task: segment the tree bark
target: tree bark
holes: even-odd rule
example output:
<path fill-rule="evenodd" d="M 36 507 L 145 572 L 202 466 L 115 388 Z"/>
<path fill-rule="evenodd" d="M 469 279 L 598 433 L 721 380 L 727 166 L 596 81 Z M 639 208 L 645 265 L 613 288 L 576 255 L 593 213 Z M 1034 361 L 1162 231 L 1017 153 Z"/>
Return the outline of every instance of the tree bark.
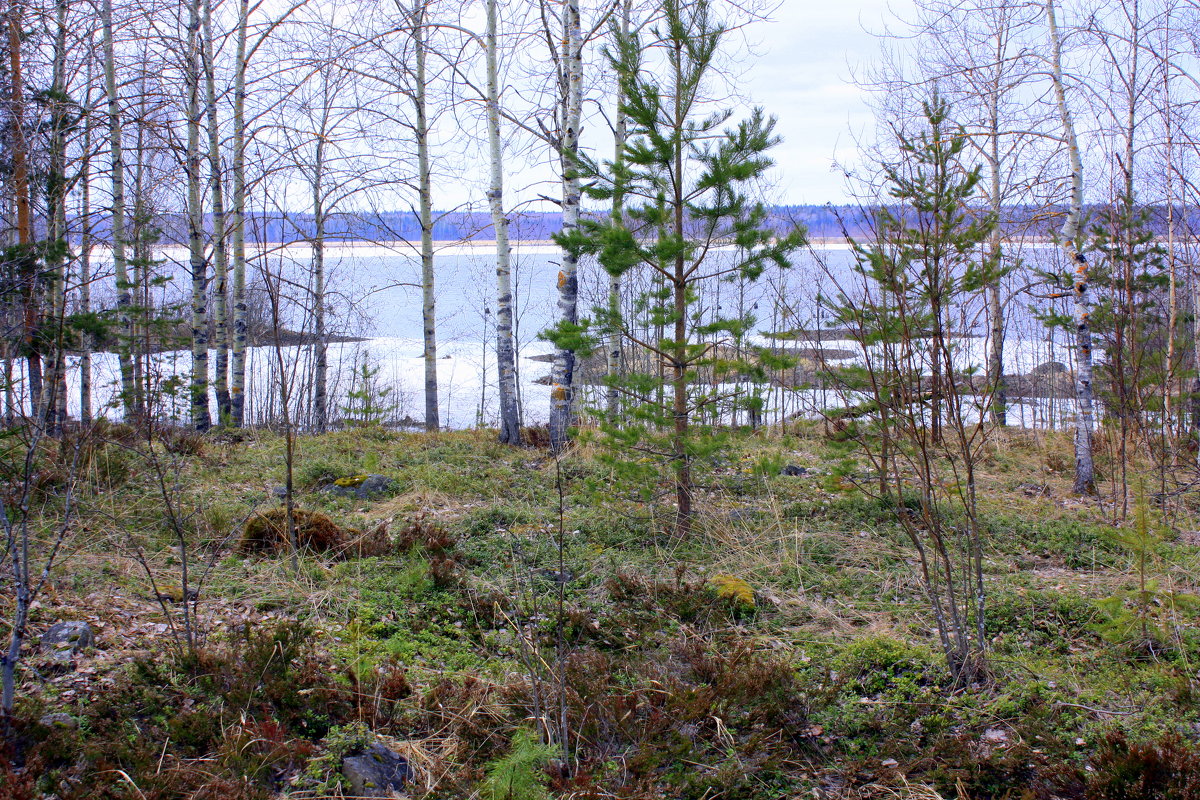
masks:
<path fill-rule="evenodd" d="M 500 417 L 499 440 L 503 443 L 519 446 L 523 444 L 520 426 L 520 416 L 516 388 L 516 362 L 513 332 L 513 304 L 508 223 L 503 204 L 503 166 L 500 141 L 500 104 L 497 56 L 497 0 L 486 0 L 487 25 L 485 37 L 487 79 L 487 121 L 490 161 L 490 184 L 488 197 L 495 238 L 497 270 L 497 358 Z"/>
<path fill-rule="evenodd" d="M 130 309 L 132 299 L 126 258 L 126 211 L 124 187 L 124 159 L 122 141 L 122 124 L 116 74 L 115 52 L 112 13 L 112 0 L 104 0 L 101 7 L 110 158 L 110 172 L 112 203 L 111 216 L 112 253 L 117 293 L 118 322 L 122 339 L 118 355 L 121 380 L 121 397 L 123 412 L 127 419 L 133 417 L 134 383 L 132 349 L 133 345 L 133 330 Z"/>
<path fill-rule="evenodd" d="M 186 170 L 187 192 L 189 260 L 192 281 L 191 314 L 192 358 L 191 383 L 191 416 L 194 429 L 203 433 L 211 427 L 209 400 L 208 318 L 207 299 L 208 282 L 203 240 L 204 215 L 201 200 L 201 163 L 200 130 L 201 125 L 200 86 L 202 68 L 200 40 L 201 15 L 200 0 L 189 0 L 186 47 L 187 129 Z"/>
<path fill-rule="evenodd" d="M 563 195 L 562 204 L 562 231 L 566 236 L 579 227 L 581 184 L 578 172 L 578 153 L 582 108 L 582 36 L 579 0 L 563 0 L 561 23 L 562 29 L 561 62 L 558 66 L 560 96 L 558 146 Z M 558 347 L 553 364 L 551 404 L 549 427 L 551 449 L 559 453 L 567 443 L 569 430 L 573 422 L 572 410 L 575 390 L 575 354 L 573 350 Z M 573 326 L 578 323 L 578 265 L 575 255 L 563 247 L 561 254 L 561 269 L 557 279 L 559 319 Z"/>
<path fill-rule="evenodd" d="M 325 272 L 325 238 L 326 210 L 324 204 L 324 171 L 325 147 L 328 119 L 327 102 L 321 122 L 321 130 L 317 138 L 313 168 L 312 196 L 314 219 L 314 233 L 311 241 L 314 326 L 314 375 L 313 398 L 314 428 L 319 433 L 325 432 L 328 426 L 327 343 Z"/>
<path fill-rule="evenodd" d="M 428 78 L 426 65 L 428 52 L 427 32 L 425 27 L 427 11 L 426 0 L 414 0 L 411 16 L 411 38 L 414 49 L 414 89 L 413 98 L 418 167 L 418 208 L 421 232 L 421 274 L 425 420 L 425 430 L 432 432 L 440 430 L 439 393 L 437 369 L 436 302 L 434 261 L 432 176 L 429 139 L 430 131 L 427 109 Z"/>
<path fill-rule="evenodd" d="M 226 424 L 232 416 L 229 383 L 228 284 L 228 269 L 224 183 L 220 147 L 220 132 L 216 96 L 215 66 L 212 22 L 213 0 L 204 0 L 203 15 L 203 53 L 206 89 L 205 102 L 207 125 L 209 169 L 209 182 L 212 206 L 212 248 L 214 272 L 214 334 L 216 349 L 216 362 L 215 389 L 219 422 Z"/>
<path fill-rule="evenodd" d="M 987 298 L 990 329 L 990 345 L 988 365 L 988 382 L 992 392 L 991 409 L 992 420 L 996 425 L 1003 426 L 1007 425 L 1007 398 L 1004 371 L 1004 324 L 1001 279 L 997 278 L 987 288 Z M 991 259 L 998 268 L 1002 256 L 1002 233 L 999 219 L 1002 211 L 1001 167 L 999 123 L 999 111 L 1001 71 L 998 65 L 988 100 L 988 157 L 990 176 L 990 202 L 991 212 L 996 220 L 989 245 Z M 998 40 L 997 49 L 997 65 L 1001 64 L 1002 48 Z"/>
<path fill-rule="evenodd" d="M 17 243 L 22 252 L 21 294 L 23 301 L 23 320 L 22 337 L 27 365 L 27 386 L 31 415 L 36 420 L 41 418 L 43 393 L 42 378 L 42 364 L 38 340 L 38 330 L 41 320 L 39 279 L 32 251 L 33 242 L 29 187 L 28 143 L 25 133 L 25 106 L 22 55 L 23 10 L 21 0 L 10 0 L 7 18 L 11 98 L 10 103 L 11 190 L 15 201 L 17 222 Z"/>
<path fill-rule="evenodd" d="M 90 192 L 91 172 L 91 142 L 92 124 L 90 115 L 84 115 L 82 136 L 82 160 L 80 180 L 80 216 L 81 220 L 79 274 L 79 296 L 80 312 L 85 316 L 91 313 L 91 265 L 90 260 L 92 241 L 91 200 Z M 92 399 L 92 353 L 93 345 L 90 334 L 85 331 L 80 335 L 80 420 L 85 426 L 91 423 L 93 418 Z M 89 69 L 88 84 L 91 84 Z"/>
<path fill-rule="evenodd" d="M 1090 305 L 1088 263 L 1084 254 L 1078 251 L 1076 243 L 1083 210 L 1083 166 L 1073 119 L 1066 100 L 1061 61 L 1061 42 L 1056 23 L 1054 0 L 1047 0 L 1045 8 L 1050 37 L 1052 80 L 1063 130 L 1063 140 L 1068 152 L 1071 171 L 1071 185 L 1069 209 L 1061 231 L 1061 245 L 1068 260 L 1074 266 L 1073 289 L 1077 352 L 1076 381 L 1077 415 L 1075 433 L 1076 469 L 1073 490 L 1076 494 L 1086 495 L 1095 494 L 1095 483 L 1092 435 L 1094 414 L 1093 409 L 1093 361 L 1090 325 Z"/>
<path fill-rule="evenodd" d="M 621 306 L 621 278 L 619 274 L 610 274 L 608 286 L 609 313 L 613 328 L 610 334 L 606 352 L 606 369 L 609 383 L 606 395 L 606 406 L 611 422 L 615 424 L 619 413 L 619 394 L 616 384 L 622 369 L 622 335 L 617 322 L 620 318 Z M 622 107 L 625 102 L 622 80 L 617 76 L 614 131 L 614 173 L 619 174 L 623 173 L 628 135 L 628 119 Z M 632 16 L 632 0 L 621 0 L 618 32 L 623 41 L 629 36 Z M 618 185 L 612 201 L 612 220 L 614 225 L 624 226 L 624 192 Z"/>
<path fill-rule="evenodd" d="M 245 374 L 247 335 L 245 232 L 246 183 L 245 178 L 245 110 L 249 0 L 240 0 L 235 61 L 233 124 L 232 189 L 233 193 L 231 215 L 233 335 L 231 358 L 230 403 L 232 425 L 239 428 L 245 425 Z"/>

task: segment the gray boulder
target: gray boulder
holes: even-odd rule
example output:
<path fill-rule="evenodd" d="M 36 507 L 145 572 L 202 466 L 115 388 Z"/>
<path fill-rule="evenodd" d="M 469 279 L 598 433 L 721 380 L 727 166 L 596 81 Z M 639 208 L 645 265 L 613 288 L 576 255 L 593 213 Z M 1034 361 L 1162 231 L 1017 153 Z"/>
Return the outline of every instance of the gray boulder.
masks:
<path fill-rule="evenodd" d="M 375 743 L 363 754 L 347 757 L 343 760 L 342 771 L 351 788 L 353 795 L 359 797 L 388 797 L 402 788 L 411 776 L 411 769 L 406 759 L 379 743 Z"/>
<path fill-rule="evenodd" d="M 83 650 L 94 645 L 94 635 L 90 626 L 86 622 L 78 621 L 60 621 L 53 624 L 41 638 L 41 647 L 48 652 L 52 660 L 64 663 L 68 663 Z"/>
<path fill-rule="evenodd" d="M 339 479 L 324 490 L 333 496 L 348 497 L 365 500 L 376 496 L 393 492 L 396 487 L 396 483 L 393 479 L 383 475 L 372 474 Z"/>

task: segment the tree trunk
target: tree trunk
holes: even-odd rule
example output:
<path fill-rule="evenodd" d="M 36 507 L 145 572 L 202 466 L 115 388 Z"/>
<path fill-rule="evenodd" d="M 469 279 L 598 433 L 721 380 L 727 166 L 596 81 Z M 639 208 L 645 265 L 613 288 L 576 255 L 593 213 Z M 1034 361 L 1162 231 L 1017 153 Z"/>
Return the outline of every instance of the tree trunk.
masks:
<path fill-rule="evenodd" d="M 11 190 L 15 201 L 17 221 L 17 243 L 22 253 L 22 271 L 20 282 L 23 305 L 22 341 L 27 361 L 27 386 L 31 415 L 36 421 L 41 418 L 43 396 L 41 355 L 39 351 L 38 332 L 41 321 L 39 279 L 33 253 L 32 223 L 29 192 L 28 144 L 24 127 L 25 105 L 21 47 L 24 21 L 21 0 L 10 0 L 7 18 L 11 98 L 10 105 Z"/>
<path fill-rule="evenodd" d="M 325 432 L 328 426 L 327 347 L 325 274 L 325 236 L 326 210 L 324 206 L 324 167 L 326 132 L 328 118 L 327 111 L 321 122 L 322 129 L 317 139 L 313 169 L 312 195 L 314 219 L 314 234 L 311 241 L 314 325 L 314 353 L 313 402 L 314 428 L 319 433 Z"/>
<path fill-rule="evenodd" d="M 1061 245 L 1070 263 L 1074 265 L 1073 288 L 1077 351 L 1076 397 L 1078 405 L 1075 434 L 1076 469 L 1073 490 L 1076 494 L 1087 495 L 1095 493 L 1095 486 L 1092 435 L 1093 425 L 1093 363 L 1090 324 L 1090 301 L 1088 281 L 1088 263 L 1084 254 L 1078 251 L 1076 244 L 1083 208 L 1083 167 L 1073 120 L 1066 101 L 1061 62 L 1061 41 L 1058 33 L 1053 0 L 1046 0 L 1046 12 L 1050 37 L 1052 78 L 1071 169 L 1071 189 L 1069 209 L 1061 231 Z"/>
<path fill-rule="evenodd" d="M 70 123 L 64 98 L 66 94 L 67 24 L 68 0 L 55 0 L 55 33 L 53 46 L 52 85 L 49 101 L 50 126 L 48 172 L 46 179 L 47 229 L 46 267 L 50 282 L 50 304 L 49 327 L 54 337 L 41 403 L 50 435 L 60 435 L 66 420 L 65 368 L 63 334 L 66 312 L 66 262 L 67 229 L 66 198 L 67 194 L 66 161 L 67 136 Z"/>
<path fill-rule="evenodd" d="M 201 63 L 200 30 L 201 23 L 200 0 L 189 0 L 189 14 L 186 45 L 187 128 L 186 174 L 187 188 L 189 262 L 192 280 L 191 317 L 192 355 L 191 388 L 191 416 L 194 429 L 203 433 L 211 427 L 209 404 L 208 323 L 207 296 L 208 283 L 203 241 L 204 214 L 201 199 L 200 167 L 201 163 L 200 133 L 201 121 L 200 97 Z"/>
<path fill-rule="evenodd" d="M 239 428 L 245 425 L 245 372 L 247 337 L 247 327 L 245 241 L 245 211 L 246 199 L 245 176 L 245 107 L 249 0 L 240 0 L 235 63 L 235 76 L 233 122 L 233 151 L 232 166 L 233 200 L 231 218 L 231 232 L 233 284 L 232 288 L 233 322 L 230 398 L 232 425 Z"/>
<path fill-rule="evenodd" d="M 414 49 L 414 91 L 413 98 L 418 167 L 418 209 L 421 232 L 421 266 L 425 420 L 425 430 L 432 432 L 440 430 L 439 397 L 437 367 L 436 307 L 433 235 L 433 208 L 429 137 L 430 131 L 427 110 L 427 75 L 426 64 L 428 52 L 427 34 L 425 26 L 427 9 L 425 0 L 414 0 L 411 16 L 411 37 Z"/>
<path fill-rule="evenodd" d="M 609 313 L 612 326 L 606 353 L 606 369 L 609 383 L 606 396 L 606 407 L 612 423 L 616 424 L 619 411 L 619 393 L 615 385 L 621 374 L 622 334 L 618 325 L 621 309 L 621 276 L 612 273 L 609 277 L 608 292 Z M 614 131 L 614 170 L 618 175 L 623 171 L 628 134 L 628 119 L 622 108 L 625 101 L 621 80 L 618 75 Z M 619 35 L 623 41 L 629 36 L 632 16 L 632 0 L 622 0 L 618 25 Z M 618 185 L 612 201 L 612 220 L 614 225 L 623 226 L 625 213 L 624 206 L 624 193 Z"/>
<path fill-rule="evenodd" d="M 562 208 L 562 231 L 565 236 L 579 227 L 581 188 L 577 161 L 582 109 L 582 36 L 579 0 L 564 0 L 562 14 L 562 43 L 558 68 L 560 86 L 559 133 L 558 148 L 563 193 Z M 569 430 L 573 422 L 572 410 L 575 388 L 575 354 L 573 350 L 557 348 L 553 364 L 551 404 L 549 427 L 551 449 L 559 453 L 567 443 Z M 559 318 L 570 326 L 578 323 L 578 266 L 576 257 L 564 247 L 561 253 L 561 269 L 557 280 Z"/>
<path fill-rule="evenodd" d="M 487 79 L 487 120 L 490 160 L 490 185 L 488 197 L 495 238 L 497 269 L 497 346 L 500 417 L 499 440 L 503 443 L 520 446 L 522 442 L 519 408 L 517 400 L 515 350 L 513 335 L 513 305 L 508 224 L 503 203 L 503 168 L 500 140 L 500 103 L 497 58 L 497 0 L 486 0 L 487 28 L 485 36 Z"/>
<path fill-rule="evenodd" d="M 1004 371 L 1004 322 L 1001 292 L 1001 280 L 999 277 L 987 287 L 988 312 L 991 338 L 988 365 L 988 384 L 992 392 L 991 409 L 992 420 L 996 425 L 1003 426 L 1007 425 L 1007 398 Z M 998 269 L 1002 255 L 1002 232 L 999 220 L 1002 212 L 999 119 L 1000 71 L 999 67 L 992 85 L 989 100 L 988 158 L 990 175 L 990 207 L 996 223 L 991 236 L 989 255 Z"/>
<path fill-rule="evenodd" d="M 689 424 L 687 365 L 688 354 L 687 301 L 688 285 L 687 264 L 684 254 L 680 252 L 675 256 L 672 280 L 674 306 L 673 395 L 674 436 L 672 444 L 676 478 L 676 537 L 683 538 L 690 534 L 693 520 L 693 490 L 690 454 L 687 447 Z M 678 139 L 674 144 L 674 164 L 672 208 L 673 216 L 673 234 L 676 241 L 684 241 L 685 229 L 684 142 Z M 686 122 L 685 89 L 681 68 L 683 58 L 682 43 L 677 38 L 673 55 L 675 72 L 675 110 L 674 131 L 684 131 Z"/>
<path fill-rule="evenodd" d="M 112 254 L 117 293 L 118 322 L 122 339 L 118 355 L 121 380 L 121 397 L 125 418 L 132 418 L 135 391 L 132 360 L 133 332 L 130 308 L 132 301 L 125 248 L 127 236 L 125 213 L 124 174 L 124 162 L 122 142 L 122 125 L 116 75 L 115 53 L 112 14 L 112 0 L 104 0 L 101 7 L 109 142 L 111 164 L 110 173 L 112 202 L 111 221 Z"/>
<path fill-rule="evenodd" d="M 91 313 L 91 269 L 90 258 L 92 241 L 91 203 L 90 191 L 91 167 L 91 117 L 86 115 L 83 121 L 82 158 L 80 181 L 81 198 L 80 203 L 80 216 L 81 222 L 79 272 L 79 311 L 85 316 Z M 90 334 L 85 331 L 80 334 L 80 421 L 86 426 L 92 422 L 92 351 L 93 345 Z M 89 69 L 88 81 L 89 87 L 91 75 Z"/>
<path fill-rule="evenodd" d="M 203 17 L 203 52 L 206 88 L 205 107 L 206 107 L 210 188 L 212 207 L 212 245 L 214 272 L 214 334 L 216 349 L 216 365 L 215 388 L 219 422 L 226 425 L 232 416 L 229 383 L 228 286 L 228 268 L 223 170 L 221 165 L 220 132 L 216 98 L 216 88 L 212 22 L 213 0 L 204 0 Z"/>

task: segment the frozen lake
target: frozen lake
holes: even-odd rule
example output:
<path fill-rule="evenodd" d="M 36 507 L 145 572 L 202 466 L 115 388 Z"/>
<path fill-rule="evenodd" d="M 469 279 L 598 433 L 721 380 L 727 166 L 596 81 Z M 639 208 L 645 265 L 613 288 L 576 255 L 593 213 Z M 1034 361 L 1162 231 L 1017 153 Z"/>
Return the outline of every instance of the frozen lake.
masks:
<path fill-rule="evenodd" d="M 331 344 L 329 351 L 331 404 L 343 406 L 356 367 L 365 361 L 376 369 L 379 386 L 389 388 L 396 418 L 419 423 L 423 414 L 420 265 L 416 252 L 407 245 L 336 245 L 326 248 L 329 332 L 362 338 L 358 341 Z M 443 425 L 456 428 L 494 424 L 497 416 L 494 340 L 495 261 L 492 243 L 440 247 L 435 261 L 440 395 Z M 703 286 L 700 314 L 752 313 L 757 319 L 755 340 L 767 343 L 766 333 L 796 329 L 818 330 L 828 327 L 829 311 L 818 298 L 855 289 L 851 255 L 845 246 L 832 245 L 798 254 L 791 267 L 748 285 L 713 280 Z M 535 359 L 552 349 L 536 335 L 554 320 L 559 252 L 550 244 L 517 245 L 513 261 L 520 385 L 525 422 L 544 423 L 549 411 L 549 387 L 537 381 L 549 374 L 549 364 Z M 1022 375 L 1051 360 L 1071 367 L 1071 349 L 1063 331 L 1048 331 L 1027 308 L 1032 300 L 1016 296 L 1008 303 L 1005 372 Z M 261 287 L 264 276 L 281 277 L 293 288 L 285 304 L 283 326 L 300 331 L 311 331 L 311 306 L 305 289 L 311 256 L 308 246 L 293 246 L 255 255 L 249 275 L 251 313 L 266 306 Z M 278 382 L 271 348 L 259 347 L 248 353 L 247 414 L 251 420 L 269 416 L 273 406 L 269 386 Z M 984 367 L 988 345 L 982 302 L 976 298 L 955 310 L 954 329 L 969 336 L 960 340 L 959 367 Z M 117 375 L 115 356 L 100 353 L 95 359 L 95 406 L 112 406 Z M 174 277 L 161 292 L 164 300 L 179 300 L 187 286 L 184 250 L 164 249 L 162 272 Z M 608 280 L 596 264 L 582 265 L 580 314 L 604 300 Z M 287 370 L 297 388 L 309 384 L 311 368 L 309 347 L 286 347 Z M 162 378 L 190 369 L 190 353 L 180 351 L 155 356 L 156 370 Z M 820 346 L 855 361 L 861 352 L 853 341 L 824 341 Z M 774 392 L 771 401 L 778 413 L 796 413 L 794 406 L 806 400 Z M 1043 246 L 1027 249 L 1026 260 L 1057 259 L 1057 251 Z M 187 413 L 181 399 L 164 412 L 183 421 Z M 78 412 L 78 392 L 72 390 L 72 415 Z M 1014 287 L 1026 275 L 1009 279 Z M 103 301 L 103 285 L 94 294 Z M 69 383 L 78 384 L 74 368 Z"/>

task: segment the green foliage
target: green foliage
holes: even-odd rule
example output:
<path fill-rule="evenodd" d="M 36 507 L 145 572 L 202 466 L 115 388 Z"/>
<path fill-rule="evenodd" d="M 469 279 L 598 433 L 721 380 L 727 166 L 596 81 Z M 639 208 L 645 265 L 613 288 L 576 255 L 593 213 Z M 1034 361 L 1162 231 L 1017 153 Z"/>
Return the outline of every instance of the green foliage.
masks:
<path fill-rule="evenodd" d="M 827 378 L 838 388 L 843 408 L 826 416 L 839 457 L 868 461 L 877 473 L 861 485 L 893 508 L 895 518 L 913 544 L 949 669 L 960 682 L 983 676 L 986 644 L 982 639 L 986 588 L 983 578 L 983 531 L 978 523 L 974 482 L 982 435 L 965 398 L 977 392 L 958 363 L 961 344 L 951 325 L 959 314 L 968 315 L 968 302 L 1006 274 L 999 253 L 985 246 L 998 225 L 994 216 L 971 206 L 981 179 L 980 168 L 962 164 L 968 141 L 966 130 L 950 122 L 949 105 L 935 92 L 923 105 L 923 127 L 915 136 L 898 132 L 899 161 L 883 165 L 887 189 L 895 205 L 875 207 L 871 240 L 850 240 L 854 279 L 836 282 L 829 325 L 850 331 L 864 353 L 861 364 L 827 370 Z M 915 507 L 905 500 L 910 485 L 917 501 Z M 957 584 L 946 576 L 963 576 Z"/>
<path fill-rule="evenodd" d="M 805 241 L 801 230 L 778 232 L 768 227 L 765 205 L 750 198 L 750 191 L 772 163 L 768 153 L 780 140 L 774 133 L 775 121 L 757 108 L 747 119 L 728 127 L 731 111 L 706 108 L 701 98 L 726 29 L 712 16 L 709 3 L 666 0 L 649 49 L 636 32 L 626 35 L 614 30 L 616 47 L 607 54 L 626 98 L 621 110 L 630 122 L 630 139 L 617 163 L 583 165 L 591 198 L 602 201 L 621 196 L 629 218 L 584 219 L 576 230 L 555 236 L 555 242 L 578 257 L 593 256 L 611 276 L 645 275 L 647 288 L 634 300 L 630 316 L 609 307 L 595 308 L 592 320 L 543 333 L 560 347 L 583 351 L 596 343 L 598 336 L 619 335 L 636 344 L 649 364 L 613 379 L 621 399 L 617 412 L 604 416 L 597 439 L 606 449 L 605 462 L 619 479 L 652 497 L 664 466 L 671 471 L 677 497 L 679 533 L 691 526 L 692 465 L 713 456 L 725 443 L 712 424 L 739 402 L 760 410 L 761 398 L 745 398 L 724 384 L 746 373 L 763 374 L 767 362 L 730 356 L 756 323 L 752 315 L 703 317 L 698 305 L 700 284 L 716 280 L 755 281 L 769 267 L 788 267 L 788 256 Z M 645 63 L 647 58 L 661 58 L 670 68 Z"/>
<path fill-rule="evenodd" d="M 1133 528 L 1129 530 L 1113 529 L 1112 540 L 1132 556 L 1137 588 L 1122 590 L 1095 602 L 1103 618 L 1096 626 L 1096 630 L 1108 641 L 1119 644 L 1133 645 L 1136 649 L 1151 652 L 1170 647 L 1179 640 L 1179 631 L 1181 617 L 1190 617 L 1200 610 L 1200 597 L 1164 587 L 1161 575 L 1154 575 L 1157 568 L 1155 550 L 1163 538 L 1163 531 L 1152 526 L 1149 520 L 1149 509 L 1144 486 L 1137 493 Z"/>
<path fill-rule="evenodd" d="M 341 409 L 346 424 L 357 427 L 380 426 L 395 415 L 399 407 L 397 403 L 389 399 L 393 391 L 392 387 L 384 386 L 378 375 L 381 367 L 372 365 L 369 354 L 364 353 L 361 362 L 355 365 L 352 383 L 347 395 L 347 402 Z"/>
<path fill-rule="evenodd" d="M 533 730 L 521 728 L 513 735 L 510 753 L 491 762 L 486 767 L 486 776 L 482 788 L 484 796 L 490 800 L 548 800 L 549 796 L 546 787 L 547 777 L 542 768 L 558 754 L 555 749 L 543 743 L 539 735 Z"/>

